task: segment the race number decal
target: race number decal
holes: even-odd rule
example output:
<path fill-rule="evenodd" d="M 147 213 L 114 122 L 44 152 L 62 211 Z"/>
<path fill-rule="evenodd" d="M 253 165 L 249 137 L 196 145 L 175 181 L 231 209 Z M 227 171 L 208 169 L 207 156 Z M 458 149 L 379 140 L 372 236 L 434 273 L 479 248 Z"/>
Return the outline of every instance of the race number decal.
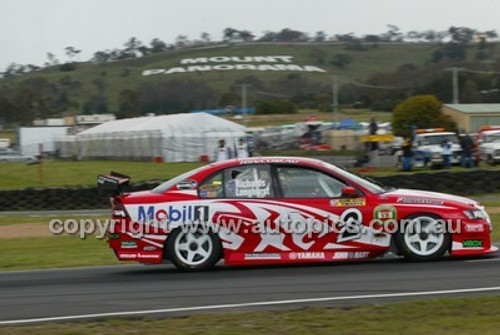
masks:
<path fill-rule="evenodd" d="M 363 219 L 362 214 L 357 208 L 351 208 L 344 211 L 341 215 L 338 223 L 339 233 L 337 239 L 337 243 L 354 240 L 360 238 L 362 233 L 362 221 Z"/>

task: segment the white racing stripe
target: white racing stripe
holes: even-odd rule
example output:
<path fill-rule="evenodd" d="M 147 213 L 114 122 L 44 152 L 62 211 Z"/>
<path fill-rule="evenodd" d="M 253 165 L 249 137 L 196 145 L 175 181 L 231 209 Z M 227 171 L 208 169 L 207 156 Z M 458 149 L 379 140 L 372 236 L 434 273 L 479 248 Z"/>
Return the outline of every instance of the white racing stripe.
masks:
<path fill-rule="evenodd" d="M 441 295 L 465 293 L 476 293 L 483 292 L 500 291 L 500 286 L 495 287 L 490 287 L 432 291 L 394 293 L 364 295 L 344 296 L 317 298 L 294 299 L 290 300 L 282 300 L 255 302 L 227 304 L 198 306 L 174 308 L 117 312 L 115 312 L 61 316 L 41 318 L 9 320 L 0 321 L 0 325 L 6 325 L 23 324 L 56 321 L 60 321 L 84 319 L 109 317 L 132 316 L 151 314 L 184 312 L 195 311 L 214 310 L 236 308 L 282 305 L 304 303 L 310 303 L 367 299 L 387 298 L 410 297 L 436 295 Z"/>

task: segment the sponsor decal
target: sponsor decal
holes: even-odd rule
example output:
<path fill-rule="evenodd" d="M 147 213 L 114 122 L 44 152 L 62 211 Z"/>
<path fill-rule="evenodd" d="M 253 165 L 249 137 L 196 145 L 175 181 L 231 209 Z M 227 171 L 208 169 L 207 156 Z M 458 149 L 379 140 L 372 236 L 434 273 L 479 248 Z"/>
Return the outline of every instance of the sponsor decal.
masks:
<path fill-rule="evenodd" d="M 158 254 L 149 254 L 139 253 L 138 256 L 140 258 L 158 259 L 162 256 Z"/>
<path fill-rule="evenodd" d="M 364 198 L 341 198 L 343 199 L 339 199 L 331 200 L 330 205 L 335 207 L 339 207 L 358 206 L 365 206 L 366 204 L 366 199 Z"/>
<path fill-rule="evenodd" d="M 244 259 L 247 260 L 277 260 L 281 259 L 281 255 L 278 253 L 249 253 L 244 255 Z"/>
<path fill-rule="evenodd" d="M 193 180 L 184 180 L 178 183 L 177 184 L 177 189 L 182 190 L 189 190 L 196 189 L 197 185 L 197 182 Z"/>
<path fill-rule="evenodd" d="M 217 184 L 207 184 L 200 186 L 200 190 L 211 191 L 215 191 L 219 190 L 221 186 Z"/>
<path fill-rule="evenodd" d="M 209 206 L 200 206 L 184 205 L 174 206 L 170 205 L 165 208 L 158 208 L 155 206 L 144 206 L 142 205 L 138 207 L 138 222 L 143 223 L 155 221 L 162 222 L 168 222 L 172 223 L 181 222 L 189 222 L 196 221 L 207 222 L 208 220 Z"/>
<path fill-rule="evenodd" d="M 398 203 L 411 204 L 422 204 L 437 205 L 441 205 L 445 202 L 443 200 L 435 199 L 424 198 L 408 197 L 398 197 L 397 201 Z"/>
<path fill-rule="evenodd" d="M 153 246 L 146 246 L 142 249 L 145 251 L 155 251 L 157 248 Z"/>
<path fill-rule="evenodd" d="M 120 235 L 116 233 L 108 233 L 108 238 L 111 239 L 119 239 L 120 237 Z"/>
<path fill-rule="evenodd" d="M 465 248 L 482 248 L 483 246 L 483 240 L 463 240 L 462 245 Z"/>
<path fill-rule="evenodd" d="M 129 254 L 123 253 L 118 255 L 120 256 L 118 257 L 125 259 L 135 259 L 137 258 L 137 254 Z"/>
<path fill-rule="evenodd" d="M 338 225 L 339 231 L 337 238 L 337 243 L 339 243 L 353 240 L 361 238 L 363 228 L 362 226 L 363 218 L 362 214 L 358 209 L 354 208 L 349 208 L 342 213 L 339 219 Z"/>
<path fill-rule="evenodd" d="M 132 249 L 137 248 L 137 245 L 135 241 L 122 241 L 121 244 L 121 248 L 126 249 Z"/>
<path fill-rule="evenodd" d="M 374 219 L 379 220 L 382 222 L 385 222 L 391 220 L 396 220 L 397 218 L 397 211 L 395 207 L 391 205 L 378 205 L 374 210 Z"/>
<path fill-rule="evenodd" d="M 289 254 L 289 258 L 292 260 L 296 260 L 296 259 L 300 260 L 305 259 L 325 259 L 325 253 L 323 252 L 292 252 L 290 253 Z"/>
<path fill-rule="evenodd" d="M 200 196 L 203 198 L 217 198 L 217 191 L 209 190 L 203 190 L 200 192 Z"/>
<path fill-rule="evenodd" d="M 244 159 L 240 160 L 240 165 L 255 164 L 271 164 L 275 163 L 294 164 L 298 164 L 300 160 L 292 159 L 283 159 L 263 158 L 250 158 L 248 159 Z"/>
<path fill-rule="evenodd" d="M 270 195 L 270 184 L 266 181 L 261 179 L 253 180 L 241 180 L 235 179 L 235 197 L 253 197 L 262 198 Z"/>
<path fill-rule="evenodd" d="M 335 252 L 333 256 L 334 261 L 335 260 L 342 260 L 357 259 L 361 259 L 368 258 L 369 256 L 369 252 L 367 251 L 359 251 L 357 252 Z"/>
<path fill-rule="evenodd" d="M 466 232 L 484 232 L 484 225 L 482 224 L 465 224 L 465 228 Z"/>

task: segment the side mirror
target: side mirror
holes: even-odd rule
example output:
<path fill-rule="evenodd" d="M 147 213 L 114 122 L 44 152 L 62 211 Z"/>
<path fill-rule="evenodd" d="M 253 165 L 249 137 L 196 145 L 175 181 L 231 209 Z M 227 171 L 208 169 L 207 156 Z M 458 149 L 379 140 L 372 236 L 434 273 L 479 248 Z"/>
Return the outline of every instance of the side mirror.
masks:
<path fill-rule="evenodd" d="M 358 195 L 357 191 L 354 187 L 350 186 L 345 186 L 342 190 L 342 197 L 345 198 L 356 198 Z"/>

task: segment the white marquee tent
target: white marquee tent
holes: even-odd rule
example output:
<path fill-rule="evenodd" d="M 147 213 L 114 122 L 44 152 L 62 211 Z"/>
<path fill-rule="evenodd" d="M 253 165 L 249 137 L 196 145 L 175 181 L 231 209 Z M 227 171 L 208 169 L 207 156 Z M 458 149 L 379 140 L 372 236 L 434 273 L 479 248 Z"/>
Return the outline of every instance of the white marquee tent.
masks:
<path fill-rule="evenodd" d="M 224 139 L 232 147 L 237 140 L 245 135 L 245 127 L 238 124 L 216 116 L 205 113 L 192 113 L 157 116 L 150 116 L 112 121 L 97 126 L 84 131 L 75 136 L 76 155 L 81 158 L 132 159 L 152 159 L 160 156 L 166 162 L 186 162 L 199 161 L 202 154 L 211 157 L 220 139 Z"/>

